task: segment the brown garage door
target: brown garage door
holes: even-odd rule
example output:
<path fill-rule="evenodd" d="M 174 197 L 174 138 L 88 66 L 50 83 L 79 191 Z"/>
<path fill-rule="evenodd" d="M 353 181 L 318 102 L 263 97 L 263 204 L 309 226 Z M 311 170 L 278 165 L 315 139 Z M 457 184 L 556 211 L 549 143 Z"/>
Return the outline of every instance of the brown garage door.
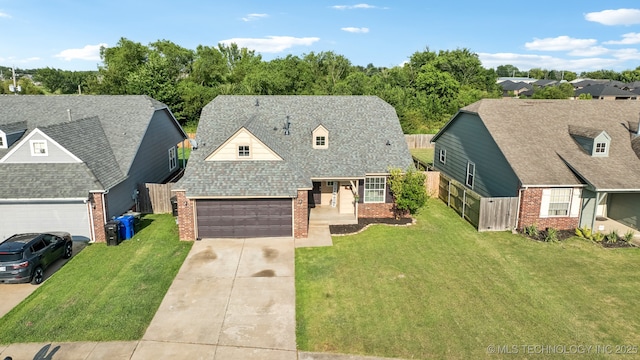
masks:
<path fill-rule="evenodd" d="M 196 206 L 197 216 L 198 238 L 212 238 L 271 237 L 292 236 L 292 199 L 235 199 L 233 200 L 197 200 Z"/>

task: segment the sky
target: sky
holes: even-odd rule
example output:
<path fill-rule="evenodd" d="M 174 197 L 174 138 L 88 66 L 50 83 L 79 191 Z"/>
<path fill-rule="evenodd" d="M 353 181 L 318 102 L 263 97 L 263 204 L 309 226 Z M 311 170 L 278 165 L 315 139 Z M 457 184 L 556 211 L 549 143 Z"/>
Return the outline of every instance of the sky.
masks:
<path fill-rule="evenodd" d="M 121 38 L 147 45 L 158 40 L 168 40 L 182 47 L 195 50 L 198 45 L 213 46 L 232 43 L 255 50 L 266 61 L 291 55 L 302 56 L 311 52 L 332 51 L 349 59 L 353 65 L 391 67 L 404 64 L 414 52 L 465 49 L 477 53 L 485 69 L 510 64 L 521 70 L 536 68 L 581 72 L 603 69 L 621 71 L 640 67 L 640 0 L 581 1 L 577 0 L 491 1 L 465 0 L 227 0 L 153 0 L 0 0 L 0 65 L 28 69 L 49 67 L 66 70 L 97 70 L 102 63 L 99 54 L 101 47 L 115 46 Z"/>

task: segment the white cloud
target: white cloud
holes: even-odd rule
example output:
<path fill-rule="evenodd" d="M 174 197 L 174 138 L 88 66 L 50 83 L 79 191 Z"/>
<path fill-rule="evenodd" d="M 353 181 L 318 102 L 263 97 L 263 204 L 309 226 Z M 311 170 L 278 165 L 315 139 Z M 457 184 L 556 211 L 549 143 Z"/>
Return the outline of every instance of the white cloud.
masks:
<path fill-rule="evenodd" d="M 42 58 L 36 57 L 32 57 L 23 59 L 19 59 L 14 57 L 10 57 L 6 58 L 0 57 L 0 62 L 6 63 L 9 62 L 13 64 L 25 64 L 33 62 L 40 61 L 41 59 Z"/>
<path fill-rule="evenodd" d="M 527 70 L 533 68 L 551 69 L 575 71 L 579 73 L 583 71 L 596 70 L 618 66 L 622 64 L 624 59 L 616 57 L 612 58 L 591 57 L 578 59 L 569 59 L 543 55 L 520 54 L 514 53 L 477 53 L 483 66 L 487 68 L 495 68 L 500 65 L 510 64 L 515 66 L 522 70 Z M 627 56 L 634 56 L 631 53 Z"/>
<path fill-rule="evenodd" d="M 361 9 L 372 9 L 381 8 L 377 6 L 364 3 L 359 3 L 361 4 L 351 5 L 337 5 L 331 6 L 331 8 L 339 10 Z"/>
<path fill-rule="evenodd" d="M 640 9 L 624 9 L 610 10 L 606 10 L 598 12 L 593 12 L 585 14 L 585 19 L 589 21 L 596 22 L 605 25 L 625 25 L 640 24 Z"/>
<path fill-rule="evenodd" d="M 309 46 L 321 39 L 317 37 L 309 37 L 299 38 L 288 36 L 268 36 L 264 38 L 234 38 L 220 41 L 220 43 L 227 45 L 234 43 L 238 45 L 238 47 L 244 47 L 263 53 L 278 53 L 295 46 Z"/>
<path fill-rule="evenodd" d="M 598 41 L 594 39 L 577 39 L 566 36 L 560 36 L 555 38 L 546 38 L 542 39 L 534 38 L 534 41 L 525 43 L 525 47 L 530 50 L 549 51 L 567 51 L 571 50 L 588 48 L 594 46 Z"/>
<path fill-rule="evenodd" d="M 367 33 L 369 32 L 369 28 L 363 27 L 359 28 L 357 27 L 342 27 L 341 30 L 352 33 Z"/>
<path fill-rule="evenodd" d="M 105 47 L 108 45 L 104 43 L 94 45 L 87 45 L 80 49 L 67 49 L 62 51 L 58 54 L 54 55 L 54 57 L 63 59 L 67 61 L 76 60 L 88 60 L 93 61 L 100 60 L 100 48 L 104 46 Z"/>
<path fill-rule="evenodd" d="M 626 33 L 628 34 L 623 34 L 622 37 L 624 39 L 617 41 L 609 41 L 603 43 L 605 44 L 622 44 L 626 45 L 635 44 L 639 44 L 640 42 L 640 33 Z"/>
<path fill-rule="evenodd" d="M 619 60 L 626 61 L 632 60 L 637 62 L 640 58 L 640 53 L 638 49 L 634 48 L 626 48 L 628 49 L 623 49 L 612 51 L 612 56 Z"/>
<path fill-rule="evenodd" d="M 249 22 L 261 19 L 261 18 L 265 18 L 269 16 L 268 14 L 258 13 L 250 13 L 252 14 L 248 14 L 244 17 L 240 19 L 244 20 L 242 21 Z"/>
<path fill-rule="evenodd" d="M 2 11 L 0 11 L 0 18 L 11 18 L 11 16 L 9 14 Z"/>
<path fill-rule="evenodd" d="M 599 46 L 595 46 L 587 48 L 575 49 L 568 53 L 570 56 L 583 57 L 590 57 L 603 55 L 611 52 L 610 51 L 610 50 L 606 48 Z"/>

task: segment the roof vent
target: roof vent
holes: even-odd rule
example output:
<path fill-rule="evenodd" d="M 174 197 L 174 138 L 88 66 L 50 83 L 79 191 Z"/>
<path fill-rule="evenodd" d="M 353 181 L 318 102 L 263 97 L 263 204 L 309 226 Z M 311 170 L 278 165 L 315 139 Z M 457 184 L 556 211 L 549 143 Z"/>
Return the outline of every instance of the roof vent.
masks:
<path fill-rule="evenodd" d="M 290 117 L 288 114 L 286 117 L 286 121 L 284 125 L 284 133 L 285 135 L 289 135 L 290 133 L 290 125 L 291 127 Z"/>
<path fill-rule="evenodd" d="M 256 97 L 255 104 L 256 107 L 259 106 L 259 101 Z"/>
<path fill-rule="evenodd" d="M 71 110 L 69 109 L 67 109 L 67 113 L 69 122 L 73 121 L 72 120 Z"/>

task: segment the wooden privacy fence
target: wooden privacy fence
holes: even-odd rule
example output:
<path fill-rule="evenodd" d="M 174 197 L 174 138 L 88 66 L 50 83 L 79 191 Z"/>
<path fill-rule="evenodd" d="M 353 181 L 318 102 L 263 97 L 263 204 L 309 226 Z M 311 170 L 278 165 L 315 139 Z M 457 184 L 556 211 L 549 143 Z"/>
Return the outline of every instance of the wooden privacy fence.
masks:
<path fill-rule="evenodd" d="M 405 137 L 407 144 L 410 149 L 425 148 L 431 148 L 435 145 L 431 143 L 431 141 L 435 134 L 406 134 Z"/>
<path fill-rule="evenodd" d="M 482 197 L 478 194 L 468 189 L 460 183 L 440 173 L 440 180 L 438 197 L 480 231 L 499 231 L 510 230 L 516 227 L 517 209 L 518 201 L 518 197 L 498 197 L 494 198 Z"/>
<path fill-rule="evenodd" d="M 171 197 L 172 197 L 171 191 L 172 187 L 172 183 L 162 184 L 146 183 L 138 185 L 138 204 L 139 212 L 144 213 L 151 213 L 155 214 L 166 213 L 171 213 L 172 211 Z"/>
<path fill-rule="evenodd" d="M 187 149 L 191 149 L 192 147 L 192 145 L 190 141 L 186 140 L 185 141 L 178 143 L 178 148 L 182 148 L 183 147 Z M 194 133 L 187 133 L 188 138 L 191 139 L 195 139 L 196 134 Z"/>

